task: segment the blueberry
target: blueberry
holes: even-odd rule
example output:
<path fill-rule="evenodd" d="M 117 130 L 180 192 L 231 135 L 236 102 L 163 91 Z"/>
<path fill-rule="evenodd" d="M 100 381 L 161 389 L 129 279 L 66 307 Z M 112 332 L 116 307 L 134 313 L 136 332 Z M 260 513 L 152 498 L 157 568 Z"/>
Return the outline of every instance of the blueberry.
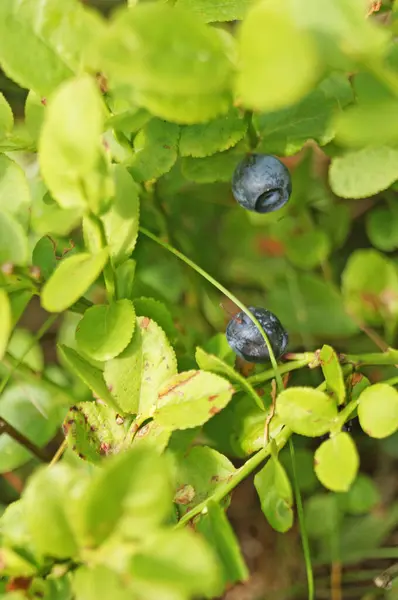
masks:
<path fill-rule="evenodd" d="M 227 326 L 226 333 L 227 342 L 236 354 L 248 362 L 257 363 L 264 363 L 270 360 L 269 353 L 263 337 L 258 329 L 247 315 L 242 311 L 233 317 Z M 288 343 L 288 335 L 277 317 L 271 312 L 263 308 L 249 307 L 249 310 L 253 313 L 264 329 L 267 335 L 276 359 L 284 353 Z"/>
<path fill-rule="evenodd" d="M 263 154 L 254 154 L 247 157 L 239 163 L 235 170 L 232 180 L 232 191 L 236 200 L 243 208 L 260 213 L 265 213 L 272 212 L 281 208 L 288 202 L 292 189 L 290 173 L 285 165 L 278 159 L 275 156 Z"/>

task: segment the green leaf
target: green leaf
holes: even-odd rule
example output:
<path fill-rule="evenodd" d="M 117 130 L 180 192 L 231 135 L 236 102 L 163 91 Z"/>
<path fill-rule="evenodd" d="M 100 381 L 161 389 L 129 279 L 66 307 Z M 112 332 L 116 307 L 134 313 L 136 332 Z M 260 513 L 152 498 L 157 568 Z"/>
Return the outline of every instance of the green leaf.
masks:
<path fill-rule="evenodd" d="M 116 456 L 109 458 L 102 469 L 98 471 L 89 488 L 84 506 L 84 516 L 87 533 L 92 544 L 97 546 L 105 541 L 115 531 L 131 539 L 145 538 L 151 530 L 155 529 L 171 514 L 172 500 L 172 494 L 165 460 L 149 446 L 134 448 Z"/>
<path fill-rule="evenodd" d="M 141 298 L 134 298 L 134 305 L 137 316 L 144 316 L 149 318 L 157 323 L 162 328 L 166 335 L 170 340 L 174 340 L 177 335 L 177 331 L 173 321 L 172 315 L 166 305 L 159 301 L 153 298 L 139 297 Z"/>
<path fill-rule="evenodd" d="M 114 397 L 110 392 L 105 382 L 103 374 L 100 370 L 88 362 L 83 358 L 74 350 L 64 345 L 60 345 L 58 348 L 62 358 L 70 368 L 92 391 L 95 395 L 97 397 L 104 401 L 107 405 L 115 410 L 118 410 Z"/>
<path fill-rule="evenodd" d="M 8 351 L 17 361 L 21 360 L 22 364 L 25 364 L 35 371 L 40 373 L 44 368 L 44 361 L 43 352 L 40 343 L 36 340 L 34 335 L 30 330 L 19 328 L 14 329 L 8 345 Z"/>
<path fill-rule="evenodd" d="M 214 355 L 206 353 L 204 350 L 198 347 L 195 354 L 195 358 L 198 365 L 202 370 L 214 372 L 225 376 L 239 385 L 263 412 L 265 410 L 264 405 L 258 394 L 246 379 L 221 359 Z"/>
<path fill-rule="evenodd" d="M 26 229 L 29 223 L 30 217 L 31 196 L 27 179 L 23 169 L 15 162 L 2 153 L 0 156 L 0 208 L 11 215 L 25 227 Z"/>
<path fill-rule="evenodd" d="M 253 122 L 260 136 L 260 141 L 257 149 L 262 151 L 279 155 L 289 156 L 298 152 L 309 139 L 313 139 L 321 146 L 327 143 L 332 139 L 334 134 L 333 119 L 334 113 L 338 111 L 352 100 L 352 90 L 347 78 L 339 75 L 334 75 L 324 81 L 314 90 L 298 103 L 278 111 L 256 114 L 253 118 Z"/>
<path fill-rule="evenodd" d="M 75 0 L 23 0 L 16 5 L 12 0 L 5 0 L 1 3 L 0 14 L 0 61 L 6 74 L 22 87 L 32 89 L 40 95 L 50 94 L 61 82 L 69 78 L 81 67 L 82 55 L 86 46 L 98 29 L 100 21 L 97 15 L 84 9 L 82 5 Z"/>
<path fill-rule="evenodd" d="M 121 264 L 117 267 L 115 273 L 116 295 L 117 299 L 131 299 L 133 294 L 133 288 L 136 266 L 136 262 L 132 259 L 128 259 Z"/>
<path fill-rule="evenodd" d="M 28 261 L 28 241 L 23 228 L 17 220 L 7 212 L 0 210 L 0 264 L 5 263 L 9 263 L 19 265 L 25 265 Z"/>
<path fill-rule="evenodd" d="M 309 231 L 290 236 L 284 240 L 286 255 L 292 264 L 303 269 L 313 269 L 317 266 L 323 263 L 329 254 L 331 249 L 329 240 L 327 234 L 321 230 L 314 229 Z"/>
<path fill-rule="evenodd" d="M 243 140 L 240 144 L 226 151 L 217 153 L 207 157 L 201 158 L 184 157 L 181 162 L 182 174 L 189 180 L 198 183 L 210 183 L 218 181 L 226 181 L 230 182 L 234 171 L 239 161 L 242 160 L 247 152 L 246 144 Z"/>
<path fill-rule="evenodd" d="M 163 94 L 157 91 L 150 91 L 145 90 L 135 94 L 135 100 L 150 111 L 156 116 L 172 122 L 183 124 L 203 123 L 225 113 L 230 109 L 231 99 L 229 92 L 224 91 L 205 94 L 193 94 L 187 95 L 167 94 Z"/>
<path fill-rule="evenodd" d="M 157 422 L 153 420 L 143 426 L 135 433 L 134 422 L 125 440 L 125 446 L 132 445 L 133 447 L 144 444 L 151 444 L 156 451 L 161 454 L 165 450 L 168 445 L 172 432 L 168 430 L 163 429 Z M 131 443 L 131 437 L 133 438 Z"/>
<path fill-rule="evenodd" d="M 223 409 L 228 404 L 235 390 L 228 381 L 216 375 L 202 371 L 191 370 L 181 373 L 170 378 L 163 387 L 159 389 L 156 410 L 154 414 L 155 419 L 166 429 L 185 429 L 201 425 Z"/>
<path fill-rule="evenodd" d="M 132 9 L 119 10 L 115 15 L 106 37 L 101 44 L 101 64 L 112 79 L 125 85 L 130 84 L 136 88 L 167 95 L 204 95 L 218 92 L 227 88 L 231 65 L 224 51 L 224 43 L 217 31 L 206 26 L 193 15 L 178 8 L 158 3 L 151 4 L 140 4 Z M 170 44 L 170 31 L 173 31 L 173 44 Z"/>
<path fill-rule="evenodd" d="M 377 104 L 377 111 L 374 104 L 358 104 L 341 113 L 336 124 L 336 139 L 339 144 L 350 147 L 373 146 L 381 146 L 385 144 L 394 144 L 398 139 L 398 133 L 397 104 L 395 100 L 385 100 Z"/>
<path fill-rule="evenodd" d="M 314 472 L 313 461 L 313 452 L 305 448 L 297 448 L 295 451 L 295 468 L 298 474 L 299 472 L 298 484 L 301 492 L 308 494 L 309 493 L 313 493 L 319 484 Z M 282 465 L 285 469 L 290 480 L 294 479 L 292 464 L 289 448 L 285 447 L 279 454 L 278 457 Z"/>
<path fill-rule="evenodd" d="M 88 355 L 92 359 L 100 361 L 107 361 L 119 355 L 127 346 L 131 341 L 135 328 L 135 312 L 132 302 L 126 299 L 122 299 L 107 305 L 97 305 L 90 308 L 85 312 L 82 319 L 79 323 L 76 330 L 76 340 L 78 345 L 82 352 Z"/>
<path fill-rule="evenodd" d="M 366 219 L 366 232 L 373 246 L 382 251 L 390 252 L 398 247 L 398 211 L 389 207 L 387 208 L 376 208 L 368 212 Z"/>
<path fill-rule="evenodd" d="M 164 529 L 151 536 L 147 536 L 145 543 L 131 559 L 129 574 L 132 578 L 132 589 L 136 597 L 151 600 L 158 598 L 166 598 L 184 600 L 195 597 L 206 597 L 210 598 L 219 596 L 222 591 L 222 576 L 215 553 L 205 541 L 194 532 L 187 529 L 176 530 Z"/>
<path fill-rule="evenodd" d="M 398 391 L 393 387 L 382 383 L 367 387 L 361 394 L 359 398 L 358 415 L 360 424 L 363 430 L 370 436 L 376 438 L 384 438 L 396 432 L 398 428 Z"/>
<path fill-rule="evenodd" d="M 10 301 L 8 296 L 4 290 L 0 288 L 0 312 L 1 316 L 0 329 L 0 359 L 2 359 L 6 351 L 9 339 L 12 329 L 12 314 Z"/>
<path fill-rule="evenodd" d="M 38 94 L 31 90 L 27 96 L 25 104 L 25 124 L 29 133 L 35 142 L 37 143 L 45 117 L 46 111 L 46 100 L 41 98 Z"/>
<path fill-rule="evenodd" d="M 108 256 L 108 249 L 103 249 L 100 253 L 93 255 L 86 253 L 76 254 L 72 256 L 64 258 L 60 263 L 58 267 L 42 289 L 41 300 L 43 308 L 49 312 L 62 312 L 68 308 L 81 297 L 96 280 L 105 266 Z"/>
<path fill-rule="evenodd" d="M 106 381 L 118 403 L 125 412 L 138 414 L 148 417 L 152 415 L 156 406 L 157 392 L 161 385 L 177 372 L 175 355 L 162 329 L 152 320 L 147 317 L 138 317 L 136 330 L 130 343 L 121 355 L 106 363 L 104 374 Z"/>
<path fill-rule="evenodd" d="M 339 527 L 343 516 L 339 508 L 338 497 L 334 494 L 329 494 L 324 493 L 314 495 L 307 500 L 304 507 L 305 523 L 306 529 L 308 536 L 316 540 L 324 538 L 330 539 L 333 534 Z"/>
<path fill-rule="evenodd" d="M 78 486 L 74 469 L 63 464 L 58 464 L 51 467 L 43 468 L 35 472 L 30 479 L 23 496 L 24 508 L 32 541 L 39 552 L 45 555 L 61 558 L 77 557 L 79 548 L 75 533 L 68 514 L 70 509 L 67 505 L 71 503 L 72 493 Z"/>
<path fill-rule="evenodd" d="M 322 443 L 315 453 L 314 461 L 315 465 L 315 472 L 318 478 L 324 486 L 333 491 L 339 492 L 348 490 L 356 477 L 359 465 L 359 456 L 355 444 L 349 434 L 345 432 L 341 432 Z"/>
<path fill-rule="evenodd" d="M 337 500 L 339 505 L 342 510 L 350 514 L 355 515 L 365 514 L 371 511 L 376 505 L 380 503 L 381 499 L 380 493 L 374 481 L 367 475 L 361 473 L 357 477 L 348 491 L 338 495 Z"/>
<path fill-rule="evenodd" d="M 213 336 L 205 341 L 203 345 L 203 349 L 208 353 L 216 356 L 222 360 L 232 368 L 235 364 L 236 358 L 235 354 L 227 342 L 226 337 L 224 333 L 218 333 Z"/>
<path fill-rule="evenodd" d="M 249 577 L 249 573 L 241 552 L 239 545 L 231 525 L 228 520 L 223 509 L 215 501 L 210 501 L 207 505 L 207 512 L 199 520 L 196 524 L 196 528 L 205 538 L 217 554 L 222 567 L 224 579 L 224 586 L 230 585 L 245 580 Z"/>
<path fill-rule="evenodd" d="M 11 292 L 10 291 L 9 298 L 11 306 L 12 316 L 12 326 L 15 327 L 24 311 L 29 303 L 33 295 L 31 290 L 22 289 Z"/>
<path fill-rule="evenodd" d="M 243 19 L 249 7 L 253 4 L 253 0 L 223 0 L 223 2 L 215 2 L 212 0 L 177 0 L 176 5 L 193 11 L 199 18 L 205 22 L 232 21 Z"/>
<path fill-rule="evenodd" d="M 113 408 L 96 402 L 82 402 L 71 408 L 65 418 L 63 428 L 67 440 L 70 447 L 82 458 L 91 462 L 96 463 L 100 462 L 104 456 L 118 453 L 126 435 L 126 429 L 122 418 L 117 415 Z"/>
<path fill-rule="evenodd" d="M 375 325 L 383 323 L 388 315 L 398 315 L 398 304 L 395 297 L 398 292 L 398 276 L 393 262 L 376 250 L 370 249 L 353 251 L 342 274 L 342 288 L 347 312 L 351 312 L 362 321 Z"/>
<path fill-rule="evenodd" d="M 139 188 L 125 168 L 120 165 L 115 165 L 113 168 L 115 183 L 115 196 L 111 208 L 102 218 L 104 225 L 105 233 L 110 252 L 111 259 L 114 265 L 117 266 L 124 262 L 131 254 L 134 249 L 137 240 L 139 220 Z"/>
<path fill-rule="evenodd" d="M 176 489 L 174 501 L 178 506 L 181 514 L 188 512 L 195 506 L 211 496 L 218 487 L 229 480 L 235 471 L 233 464 L 223 455 L 211 448 L 204 446 L 194 446 L 188 452 L 184 451 L 180 451 L 174 455 L 176 463 L 176 470 L 175 481 Z"/>
<path fill-rule="evenodd" d="M 127 600 L 131 598 L 131 594 L 123 577 L 105 565 L 94 565 L 90 568 L 86 566 L 80 566 L 74 573 L 72 584 L 76 600 L 95 600 L 101 597 L 105 599 L 120 600 Z"/>
<path fill-rule="evenodd" d="M 94 212 L 101 212 L 107 204 L 113 190 L 113 183 L 108 172 L 101 139 L 105 114 L 104 106 L 98 88 L 89 76 L 81 76 L 62 85 L 52 97 L 47 108 L 45 121 L 43 125 L 39 142 L 39 154 L 41 170 L 44 180 L 54 198 L 62 208 L 83 208 L 88 204 Z"/>
<path fill-rule="evenodd" d="M 394 148 L 386 146 L 379 147 L 367 147 L 354 151 L 348 152 L 340 156 L 333 158 L 329 172 L 329 179 L 331 187 L 334 193 L 343 198 L 362 198 L 373 195 L 389 187 L 392 183 L 398 179 L 398 150 Z"/>
<path fill-rule="evenodd" d="M 308 387 L 292 387 L 281 392 L 277 398 L 276 405 L 276 413 L 284 423 L 296 433 L 306 436 L 313 437 L 321 436 L 329 431 L 337 414 L 336 401 L 321 391 Z"/>
<path fill-rule="evenodd" d="M 238 143 L 245 135 L 248 125 L 247 119 L 237 108 L 231 108 L 228 114 L 213 120 L 205 124 L 199 124 L 186 126 L 181 129 L 181 135 L 179 144 L 180 156 L 204 157 L 227 150 Z"/>
<path fill-rule="evenodd" d="M 51 240 L 47 235 L 38 240 L 33 250 L 32 257 L 32 264 L 39 268 L 41 277 L 46 280 L 50 277 L 56 268 L 57 264 L 53 242 Z"/>
<path fill-rule="evenodd" d="M 318 58 L 311 39 L 305 31 L 297 27 L 287 11 L 276 7 L 271 3 L 258 3 L 250 10 L 241 28 L 240 35 L 240 57 L 241 71 L 238 76 L 237 87 L 237 92 L 245 105 L 256 110 L 272 111 L 281 108 L 298 101 L 308 92 L 316 77 L 318 69 Z"/>
<path fill-rule="evenodd" d="M 176 124 L 170 123 L 156 118 L 150 120 L 138 133 L 134 139 L 134 147 L 135 153 L 132 160 L 129 165 L 129 169 L 135 180 L 141 182 L 157 179 L 172 168 L 177 158 L 177 150 L 179 134 L 179 128 Z"/>
<path fill-rule="evenodd" d="M 276 457 L 272 456 L 268 462 L 254 478 L 254 484 L 260 499 L 262 510 L 271 526 L 277 531 L 283 533 L 289 530 L 293 524 L 293 512 L 292 508 L 293 502 L 293 494 L 289 480 L 284 469 Z"/>
<path fill-rule="evenodd" d="M 11 131 L 13 127 L 14 123 L 14 119 L 12 110 L 10 106 L 2 93 L 0 93 L 0 138 L 6 137 Z"/>
<path fill-rule="evenodd" d="M 276 313 L 288 332 L 301 335 L 308 334 L 331 338 L 347 337 L 359 330 L 354 322 L 345 312 L 342 299 L 335 287 L 313 274 L 302 274 L 298 273 L 295 278 L 297 294 L 291 292 L 292 287 L 289 281 L 283 280 L 272 286 L 268 293 L 267 300 L 267 308 Z M 298 296 L 300 300 L 300 314 L 297 310 Z M 327 313 L 329 319 L 324 319 Z"/>
<path fill-rule="evenodd" d="M 338 357 L 332 347 L 328 345 L 324 345 L 322 348 L 319 356 L 323 373 L 328 389 L 331 391 L 339 405 L 344 403 L 346 394 L 344 380 L 342 371 Z"/>

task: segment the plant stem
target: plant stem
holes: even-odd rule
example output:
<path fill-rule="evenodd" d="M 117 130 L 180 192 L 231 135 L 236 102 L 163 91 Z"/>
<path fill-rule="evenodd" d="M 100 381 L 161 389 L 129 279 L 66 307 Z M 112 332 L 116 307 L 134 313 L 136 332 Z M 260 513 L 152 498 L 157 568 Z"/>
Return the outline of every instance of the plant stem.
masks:
<path fill-rule="evenodd" d="M 290 437 L 289 444 L 292 468 L 294 491 L 295 496 L 302 544 L 307 577 L 308 595 L 308 600 L 314 600 L 314 577 L 311 556 L 308 537 L 305 525 L 303 505 L 298 481 L 295 457 L 294 443 Z"/>
<path fill-rule="evenodd" d="M 261 333 L 266 345 L 279 391 L 283 391 L 283 385 L 280 373 L 278 371 L 278 367 L 277 362 L 267 335 L 259 322 L 243 303 L 214 278 L 190 259 L 169 244 L 161 240 L 154 234 L 145 228 L 139 226 L 139 231 L 144 235 L 173 254 L 197 272 L 210 283 L 220 291 L 240 308 L 253 322 Z"/>
<path fill-rule="evenodd" d="M 340 360 L 343 362 L 347 362 L 354 363 L 358 365 L 362 365 L 366 364 L 371 365 L 395 365 L 398 361 L 397 351 L 392 349 L 387 350 L 389 351 L 378 353 L 370 353 L 359 355 L 344 354 L 340 354 Z"/>
<path fill-rule="evenodd" d="M 38 447 L 22 434 L 18 431 L 2 417 L 0 417 L 0 435 L 7 434 L 13 439 L 17 442 L 23 446 L 33 454 L 38 459 L 43 462 L 48 462 L 49 459 L 45 451 Z"/>
<path fill-rule="evenodd" d="M 21 364 L 23 360 L 32 348 L 42 337 L 48 330 L 52 325 L 58 317 L 58 314 L 53 314 L 47 319 L 32 339 L 19 359 L 15 361 L 14 366 L 10 369 L 0 385 L 0 395 L 1 395 L 14 372 L 19 369 Z"/>
<path fill-rule="evenodd" d="M 219 502 L 233 490 L 240 483 L 258 467 L 271 453 L 271 443 L 270 443 L 247 460 L 245 464 L 236 471 L 226 483 L 217 488 L 215 492 L 202 502 L 193 508 L 181 518 L 176 527 L 181 527 L 188 523 L 193 518 L 203 512 L 206 512 L 207 505 L 210 501 Z M 276 443 L 278 450 L 281 450 L 285 445 L 292 434 L 292 432 L 289 428 L 285 427 L 273 440 Z"/>
<path fill-rule="evenodd" d="M 382 383 L 393 386 L 398 384 L 398 376 L 389 379 L 382 382 L 380 383 Z"/>
<path fill-rule="evenodd" d="M 277 369 L 280 375 L 284 374 L 288 372 L 300 369 L 306 366 L 311 362 L 313 357 L 294 361 L 284 364 L 278 366 Z M 252 385 L 253 385 L 267 381 L 275 377 L 274 369 L 270 369 L 247 378 L 247 381 Z"/>
<path fill-rule="evenodd" d="M 50 462 L 50 466 L 52 466 L 58 462 L 66 450 L 68 446 L 68 442 L 66 438 L 65 438 L 61 444 L 53 457 Z"/>

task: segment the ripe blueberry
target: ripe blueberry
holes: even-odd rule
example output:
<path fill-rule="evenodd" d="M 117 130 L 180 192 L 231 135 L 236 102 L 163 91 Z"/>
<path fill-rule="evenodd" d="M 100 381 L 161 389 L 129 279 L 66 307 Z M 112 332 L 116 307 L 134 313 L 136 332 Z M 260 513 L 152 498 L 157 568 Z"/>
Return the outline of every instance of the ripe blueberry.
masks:
<path fill-rule="evenodd" d="M 227 326 L 226 333 L 227 342 L 236 354 L 248 362 L 259 363 L 263 363 L 268 362 L 270 358 L 268 350 L 264 340 L 259 330 L 249 317 L 243 311 L 234 316 Z M 261 324 L 267 335 L 276 359 L 284 353 L 288 343 L 288 335 L 277 317 L 271 312 L 263 308 L 248 307 L 249 309 Z"/>
<path fill-rule="evenodd" d="M 235 170 L 232 180 L 232 191 L 236 200 L 243 208 L 260 213 L 265 213 L 272 212 L 281 208 L 288 202 L 292 189 L 290 173 L 285 165 L 278 159 L 275 156 L 263 154 L 254 154 L 247 157 L 239 163 Z"/>

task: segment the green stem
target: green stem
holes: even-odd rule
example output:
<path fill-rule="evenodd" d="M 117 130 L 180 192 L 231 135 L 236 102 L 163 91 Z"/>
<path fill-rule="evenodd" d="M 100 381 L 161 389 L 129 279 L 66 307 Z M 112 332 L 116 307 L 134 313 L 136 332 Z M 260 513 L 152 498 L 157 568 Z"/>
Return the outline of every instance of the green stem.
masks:
<path fill-rule="evenodd" d="M 312 356 L 311 358 L 303 359 L 295 361 L 280 365 L 277 368 L 278 372 L 280 375 L 296 370 L 300 369 L 308 365 L 312 360 Z M 270 369 L 247 378 L 247 381 L 252 385 L 260 383 L 265 382 L 274 378 L 275 374 L 273 369 Z"/>
<path fill-rule="evenodd" d="M 209 274 L 190 259 L 167 243 L 162 241 L 155 235 L 145 228 L 139 226 L 139 231 L 144 235 L 173 254 L 197 272 L 210 283 L 220 291 L 233 302 L 249 317 L 259 330 L 265 342 L 273 369 L 274 374 L 279 391 L 283 391 L 283 385 L 280 373 L 278 371 L 278 367 L 277 362 L 267 335 L 259 322 L 243 303 L 236 297 L 232 293 Z"/>
<path fill-rule="evenodd" d="M 206 511 L 207 505 L 210 501 L 219 502 L 225 497 L 240 483 L 258 467 L 271 453 L 271 443 L 269 443 L 244 463 L 244 465 L 237 470 L 227 482 L 219 486 L 213 494 L 192 509 L 181 518 L 176 527 L 181 527 L 187 524 L 193 518 L 201 513 Z M 286 427 L 272 440 L 276 443 L 278 450 L 281 450 L 285 445 L 292 434 L 292 432 L 289 428 Z"/>
<path fill-rule="evenodd" d="M 295 496 L 302 544 L 307 577 L 308 595 L 308 600 L 314 600 L 314 577 L 311 556 L 309 542 L 305 524 L 304 513 L 302 499 L 298 481 L 295 457 L 294 443 L 290 437 L 289 442 L 289 446 L 291 459 L 293 479 L 294 491 Z"/>
<path fill-rule="evenodd" d="M 359 404 L 359 399 L 355 399 L 350 401 L 344 408 L 344 409 L 339 412 L 339 414 L 331 431 L 332 434 L 341 431 L 344 424 L 355 410 Z"/>
<path fill-rule="evenodd" d="M 382 383 L 393 386 L 398 384 L 398 376 L 397 376 L 384 381 Z"/>
<path fill-rule="evenodd" d="M 15 363 L 11 369 L 10 369 L 0 385 L 0 395 L 1 395 L 14 372 L 19 368 L 22 362 L 26 356 L 33 347 L 51 327 L 58 317 L 58 314 L 53 314 L 48 318 L 34 336 L 19 359 Z"/>
<path fill-rule="evenodd" d="M 347 362 L 354 363 L 358 365 L 362 365 L 366 364 L 371 365 L 394 365 L 398 363 L 397 354 L 397 350 L 393 349 L 389 349 L 388 351 L 379 353 L 370 353 L 359 355 L 344 354 L 340 354 L 340 360 L 343 362 Z"/>
<path fill-rule="evenodd" d="M 49 462 L 49 459 L 45 451 L 37 446 L 22 434 L 14 428 L 11 424 L 7 422 L 4 418 L 0 417 L 0 436 L 4 434 L 8 435 L 14 440 L 20 444 L 29 451 L 37 458 L 42 462 Z"/>

